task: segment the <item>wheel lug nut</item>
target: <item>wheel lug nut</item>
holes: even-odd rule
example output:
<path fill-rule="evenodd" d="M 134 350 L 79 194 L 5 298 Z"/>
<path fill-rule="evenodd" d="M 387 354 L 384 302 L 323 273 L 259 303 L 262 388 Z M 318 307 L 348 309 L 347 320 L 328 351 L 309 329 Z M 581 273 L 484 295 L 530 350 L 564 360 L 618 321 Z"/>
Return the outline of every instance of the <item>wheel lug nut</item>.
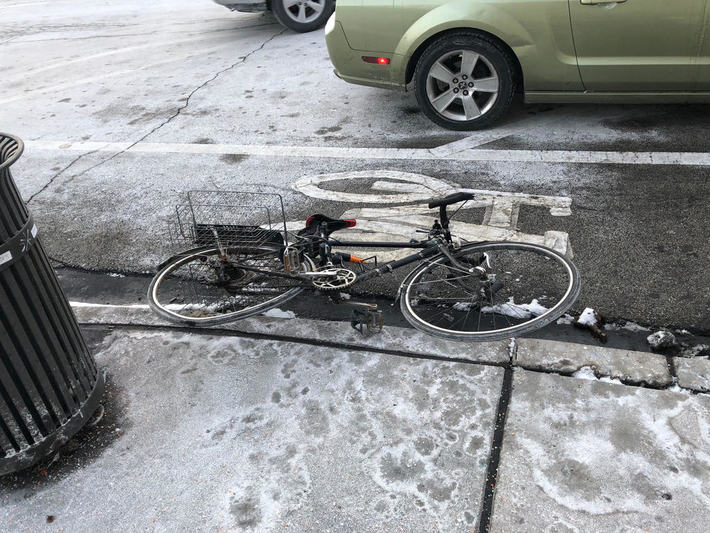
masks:
<path fill-rule="evenodd" d="M 464 90 L 463 93 L 464 96 L 466 96 L 470 93 L 466 90 Z"/>
<path fill-rule="evenodd" d="M 466 80 L 467 79 L 467 75 L 463 75 L 462 78 L 464 80 Z"/>
<path fill-rule="evenodd" d="M 459 91 L 459 89 L 458 88 L 454 88 L 453 91 L 454 93 L 458 93 Z"/>
<path fill-rule="evenodd" d="M 458 83 L 458 79 L 456 78 L 454 78 L 453 81 L 453 83 Z"/>
<path fill-rule="evenodd" d="M 474 83 L 473 82 L 469 82 L 468 86 L 472 88 L 474 87 Z"/>

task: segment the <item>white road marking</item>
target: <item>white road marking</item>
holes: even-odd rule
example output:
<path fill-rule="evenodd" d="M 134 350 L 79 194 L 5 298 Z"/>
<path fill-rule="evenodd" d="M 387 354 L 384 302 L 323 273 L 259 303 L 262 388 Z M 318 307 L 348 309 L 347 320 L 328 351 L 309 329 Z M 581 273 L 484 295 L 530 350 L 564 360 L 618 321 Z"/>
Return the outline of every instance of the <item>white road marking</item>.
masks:
<path fill-rule="evenodd" d="M 33 69 L 27 69 L 20 76 L 11 77 L 4 81 L 25 80 L 28 76 L 51 70 L 61 68 L 74 64 L 100 58 L 119 54 L 123 54 L 147 48 L 152 49 L 165 46 L 172 46 L 174 45 L 217 38 L 229 38 L 229 35 L 208 36 L 155 42 L 105 51 L 69 60 L 54 63 L 41 67 Z"/>
<path fill-rule="evenodd" d="M 300 178 L 292 185 L 293 189 L 311 197 L 332 201 L 385 204 L 411 202 L 421 202 L 433 197 L 442 196 L 451 192 L 451 186 L 446 182 L 424 175 L 395 171 L 379 170 L 360 171 L 324 174 Z M 341 192 L 320 188 L 320 184 L 332 181 L 345 180 L 374 179 L 395 180 L 386 182 L 378 181 L 375 194 Z M 405 189 L 409 185 L 418 186 L 418 190 Z M 383 189 L 398 194 L 380 194 Z M 391 184 L 389 188 L 385 189 L 385 182 Z"/>
<path fill-rule="evenodd" d="M 640 152 L 561 150 L 498 150 L 470 149 L 446 155 L 438 155 L 428 149 L 322 147 L 287 145 L 196 144 L 192 143 L 156 143 L 140 142 L 127 152 L 164 154 L 169 153 L 222 155 L 229 154 L 265 157 L 326 158 L 344 159 L 430 160 L 496 162 L 524 162 L 580 164 L 661 165 L 694 166 L 710 166 L 710 152 Z M 39 150 L 96 151 L 118 152 L 129 146 L 131 142 L 26 141 L 26 147 Z M 0 104 L 26 97 L 22 97 L 0 100 Z M 40 90 L 46 92 L 57 90 L 57 87 Z"/>
<path fill-rule="evenodd" d="M 523 132 L 529 133 L 542 128 L 548 129 L 556 124 L 568 121 L 572 112 L 569 108 L 562 111 L 549 112 L 542 115 L 536 114 L 522 119 L 512 124 L 499 126 L 482 131 L 475 132 L 462 139 L 431 149 L 432 154 L 441 157 L 448 157 L 456 153 L 490 143 L 508 136 Z"/>
<path fill-rule="evenodd" d="M 219 46 L 196 51 L 191 51 L 187 54 L 134 68 L 108 72 L 98 75 L 40 88 L 0 100 L 0 105 L 17 101 L 40 94 L 51 93 L 74 87 L 93 83 L 105 79 L 151 69 L 157 66 L 191 59 L 197 56 L 203 55 L 222 48 L 233 47 L 233 43 L 226 43 Z M 127 146 L 132 143 L 108 143 L 111 145 L 123 145 Z M 107 143 L 96 143 L 100 145 L 106 145 Z"/>
<path fill-rule="evenodd" d="M 36 2 L 28 2 L 13 4 L 4 4 L 0 6 L 0 9 L 14 8 L 19 7 L 34 5 L 41 5 L 49 3 L 50 2 L 44 1 L 38 1 Z"/>
<path fill-rule="evenodd" d="M 399 241 L 406 242 L 416 235 L 416 230 L 429 230 L 438 216 L 438 210 L 431 210 L 424 202 L 433 197 L 440 197 L 459 191 L 469 192 L 476 195 L 475 200 L 460 204 L 463 209 L 486 208 L 481 225 L 453 220 L 450 226 L 453 234 L 468 241 L 496 241 L 505 240 L 540 244 L 572 257 L 572 251 L 567 233 L 559 231 L 547 231 L 542 235 L 527 234 L 518 230 L 518 215 L 522 205 L 542 207 L 549 210 L 552 216 L 571 216 L 571 198 L 559 196 L 548 196 L 473 189 L 462 189 L 458 184 L 446 182 L 424 175 L 392 171 L 375 170 L 325 174 L 301 178 L 292 185 L 293 189 L 311 197 L 331 201 L 371 204 L 396 203 L 407 203 L 411 205 L 352 208 L 341 214 L 341 218 L 357 219 L 357 227 L 340 233 L 340 239 L 352 241 Z M 321 184 L 333 181 L 343 181 L 372 180 L 377 179 L 371 186 L 373 194 L 342 191 L 320 188 Z M 379 261 L 387 261 L 407 256 L 412 250 L 392 250 L 372 249 L 363 251 L 365 255 L 376 255 Z M 299 230 L 304 224 L 291 220 L 287 225 L 289 231 Z M 382 194 L 383 191 L 396 194 Z"/>
<path fill-rule="evenodd" d="M 74 301 L 69 301 L 71 307 L 78 308 L 113 308 L 136 309 L 149 309 L 149 306 L 146 304 L 129 304 L 125 305 L 109 304 L 102 304 L 90 303 Z"/>

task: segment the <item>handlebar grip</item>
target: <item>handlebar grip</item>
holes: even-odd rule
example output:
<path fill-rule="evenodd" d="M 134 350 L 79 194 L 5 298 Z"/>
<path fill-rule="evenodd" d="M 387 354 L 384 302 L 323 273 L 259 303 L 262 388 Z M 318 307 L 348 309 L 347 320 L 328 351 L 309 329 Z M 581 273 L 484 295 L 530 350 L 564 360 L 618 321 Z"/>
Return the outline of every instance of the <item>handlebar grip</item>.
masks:
<path fill-rule="evenodd" d="M 476 196 L 472 193 L 461 192 L 457 192 L 440 199 L 429 202 L 428 207 L 433 208 L 439 207 L 443 205 L 448 205 L 468 200 L 472 200 Z"/>

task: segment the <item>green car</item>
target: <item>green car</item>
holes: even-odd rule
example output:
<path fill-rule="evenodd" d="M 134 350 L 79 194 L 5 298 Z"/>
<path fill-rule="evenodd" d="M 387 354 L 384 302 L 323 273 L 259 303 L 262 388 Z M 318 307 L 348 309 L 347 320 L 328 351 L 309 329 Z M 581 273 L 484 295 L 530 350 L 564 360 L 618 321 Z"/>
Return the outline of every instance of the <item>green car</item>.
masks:
<path fill-rule="evenodd" d="M 326 42 L 336 74 L 347 82 L 392 89 L 413 89 L 424 113 L 437 124 L 456 131 L 484 128 L 502 117 L 509 108 L 515 92 L 523 92 L 527 102 L 667 103 L 710 102 L 710 0 L 338 0 L 336 10 L 326 25 Z"/>

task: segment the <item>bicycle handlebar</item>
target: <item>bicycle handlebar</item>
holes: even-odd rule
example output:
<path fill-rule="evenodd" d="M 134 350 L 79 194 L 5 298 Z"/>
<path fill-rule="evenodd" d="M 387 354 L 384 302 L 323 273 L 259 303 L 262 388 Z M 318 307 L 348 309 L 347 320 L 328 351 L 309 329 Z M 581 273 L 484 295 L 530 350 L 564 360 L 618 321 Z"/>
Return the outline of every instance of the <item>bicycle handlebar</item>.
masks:
<path fill-rule="evenodd" d="M 444 206 L 460 202 L 474 199 L 475 195 L 472 193 L 461 192 L 457 192 L 442 198 L 429 202 L 428 207 L 433 208 Z"/>

